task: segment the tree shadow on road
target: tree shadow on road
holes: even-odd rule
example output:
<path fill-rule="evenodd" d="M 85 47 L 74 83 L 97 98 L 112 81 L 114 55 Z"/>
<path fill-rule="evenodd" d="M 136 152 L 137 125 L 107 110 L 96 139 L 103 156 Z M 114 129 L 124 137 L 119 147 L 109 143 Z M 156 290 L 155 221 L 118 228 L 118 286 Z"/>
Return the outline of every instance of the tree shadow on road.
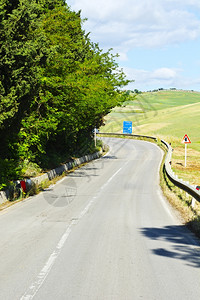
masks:
<path fill-rule="evenodd" d="M 167 226 L 160 228 L 142 228 L 141 233 L 146 237 L 152 240 L 159 241 L 164 241 L 168 242 L 166 246 L 168 249 L 162 248 L 152 249 L 153 254 L 174 259 L 184 260 L 186 264 L 192 267 L 199 268 L 200 266 L 200 242 L 196 237 L 191 237 L 190 233 L 184 225 L 178 226 Z M 171 243 L 169 251 L 169 241 Z"/>

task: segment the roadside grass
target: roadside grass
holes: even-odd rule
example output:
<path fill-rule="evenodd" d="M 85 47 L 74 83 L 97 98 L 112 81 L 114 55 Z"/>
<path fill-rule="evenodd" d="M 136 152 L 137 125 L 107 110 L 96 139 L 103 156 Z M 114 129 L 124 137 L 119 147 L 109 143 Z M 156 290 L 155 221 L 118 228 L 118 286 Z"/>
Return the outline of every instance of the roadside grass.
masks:
<path fill-rule="evenodd" d="M 193 202 L 192 196 L 191 196 L 184 191 L 175 186 L 168 178 L 165 172 L 164 171 L 164 165 L 165 155 L 164 155 L 160 170 L 160 185 L 162 189 L 164 195 L 168 200 L 172 207 L 176 209 L 177 216 L 181 221 L 183 223 L 197 236 L 200 238 L 200 203 L 196 201 L 194 205 L 192 207 L 192 200 Z M 162 145 L 161 148 L 163 148 Z"/>
<path fill-rule="evenodd" d="M 200 185 L 200 152 L 196 150 L 188 148 L 187 149 L 187 163 L 185 168 L 185 149 L 180 147 L 176 147 L 173 152 L 172 159 L 172 169 L 178 176 L 178 177 L 183 179 L 184 181 L 188 181 L 190 184 L 195 185 Z"/>

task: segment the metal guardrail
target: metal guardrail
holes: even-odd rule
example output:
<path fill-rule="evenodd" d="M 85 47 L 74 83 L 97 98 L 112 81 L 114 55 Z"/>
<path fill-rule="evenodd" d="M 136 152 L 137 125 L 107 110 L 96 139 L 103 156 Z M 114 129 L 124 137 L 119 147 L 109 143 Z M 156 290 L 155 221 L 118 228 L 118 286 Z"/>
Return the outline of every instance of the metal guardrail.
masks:
<path fill-rule="evenodd" d="M 166 141 L 162 140 L 161 139 L 162 144 L 166 147 L 168 152 L 167 153 L 165 160 L 164 167 L 165 167 L 165 171 L 169 179 L 173 184 L 177 186 L 181 189 L 185 191 L 189 194 L 195 199 L 199 202 L 200 202 L 200 190 L 199 192 L 196 188 L 196 186 L 193 186 L 186 182 L 181 179 L 179 179 L 177 175 L 175 175 L 171 168 L 171 159 L 173 150 L 171 146 Z M 119 136 L 129 136 L 136 137 L 147 138 L 157 141 L 157 137 L 138 135 L 131 134 L 113 133 L 98 133 L 98 135 L 102 135 Z"/>
<path fill-rule="evenodd" d="M 200 193 L 196 188 L 196 186 L 193 186 L 186 182 L 181 179 L 179 179 L 177 175 L 175 175 L 171 168 L 171 159 L 173 150 L 171 146 L 166 142 L 163 140 L 160 141 L 167 147 L 168 151 L 166 156 L 164 165 L 166 173 L 168 177 L 173 184 L 177 186 L 181 189 L 185 191 L 189 194 L 199 202 L 200 202 Z"/>
<path fill-rule="evenodd" d="M 104 135 L 115 136 L 128 136 L 135 137 L 144 138 L 148 138 L 156 141 L 157 143 L 157 138 L 155 137 L 143 135 L 128 134 L 120 133 L 102 133 L 100 132 L 96 134 L 100 135 Z"/>
<path fill-rule="evenodd" d="M 177 186 L 181 189 L 185 191 L 189 194 L 199 202 L 200 202 L 200 193 L 196 188 L 196 186 L 189 185 L 189 183 L 182 181 L 184 180 L 179 179 L 177 175 L 175 175 L 171 168 L 171 163 L 172 151 L 173 153 L 172 147 L 168 143 L 163 140 L 161 140 L 162 144 L 166 147 L 168 151 L 166 156 L 164 165 L 166 173 L 168 177 L 173 184 Z M 32 179 L 36 184 L 36 182 L 38 183 L 47 179 L 49 180 L 55 177 L 60 174 L 67 169 L 70 169 L 71 166 L 66 165 L 61 167 L 60 167 L 53 170 L 39 177 Z M 119 136 L 128 136 L 144 138 L 148 138 L 153 140 L 157 142 L 157 138 L 156 137 L 140 135 L 129 134 L 115 133 L 97 133 L 98 135 Z M 81 164 L 81 163 L 89 161 L 98 157 L 102 154 L 98 153 L 94 153 L 96 154 L 86 156 L 76 160 L 73 162 L 75 166 Z M 9 200 L 9 195 L 8 191 L 1 191 L 0 194 L 0 203 L 4 203 L 5 201 Z"/>

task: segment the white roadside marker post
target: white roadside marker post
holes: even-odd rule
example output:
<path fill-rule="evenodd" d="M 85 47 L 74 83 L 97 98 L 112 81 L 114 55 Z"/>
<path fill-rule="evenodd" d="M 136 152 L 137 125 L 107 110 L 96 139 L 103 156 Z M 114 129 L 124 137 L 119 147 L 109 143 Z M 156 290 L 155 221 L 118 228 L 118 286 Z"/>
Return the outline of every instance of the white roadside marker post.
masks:
<path fill-rule="evenodd" d="M 185 145 L 185 168 L 187 165 L 187 144 L 191 143 L 191 142 L 187 134 L 186 133 L 182 140 L 182 143 L 186 144 Z"/>
<path fill-rule="evenodd" d="M 185 142 L 185 168 L 187 165 L 187 144 Z"/>
<path fill-rule="evenodd" d="M 96 148 L 96 130 L 97 132 L 96 126 L 94 130 L 94 136 L 95 146 Z"/>

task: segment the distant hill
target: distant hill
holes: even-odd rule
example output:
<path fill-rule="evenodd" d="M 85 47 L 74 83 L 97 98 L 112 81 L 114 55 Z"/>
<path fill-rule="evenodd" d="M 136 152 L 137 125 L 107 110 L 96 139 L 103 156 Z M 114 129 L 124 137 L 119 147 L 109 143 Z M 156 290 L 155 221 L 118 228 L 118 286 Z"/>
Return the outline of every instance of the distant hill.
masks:
<path fill-rule="evenodd" d="M 113 109 L 111 113 L 106 118 L 105 126 L 101 127 L 101 131 L 106 132 L 110 131 L 117 132 L 122 132 L 123 128 L 123 120 L 129 120 L 133 122 L 133 133 L 140 134 L 154 135 L 165 139 L 170 142 L 175 140 L 179 141 L 187 133 L 190 135 L 193 141 L 192 147 L 200 151 L 200 93 L 198 92 L 171 90 L 162 90 L 155 92 L 147 92 L 137 95 L 137 98 L 124 103 L 124 107 L 120 107 Z"/>

